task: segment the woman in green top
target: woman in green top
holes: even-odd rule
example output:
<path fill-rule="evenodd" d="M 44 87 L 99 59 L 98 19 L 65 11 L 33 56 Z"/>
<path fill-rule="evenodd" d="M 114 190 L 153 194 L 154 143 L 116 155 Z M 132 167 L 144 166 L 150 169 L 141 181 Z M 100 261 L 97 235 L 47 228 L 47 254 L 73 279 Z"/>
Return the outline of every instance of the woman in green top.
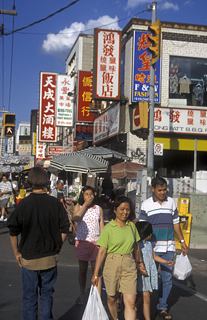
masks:
<path fill-rule="evenodd" d="M 121 292 L 123 294 L 123 298 L 125 309 L 124 314 L 126 320 L 136 320 L 136 300 L 137 270 L 135 260 L 133 256 L 134 251 L 136 254 L 136 261 L 139 257 L 137 243 L 141 239 L 133 222 L 129 221 L 129 216 L 131 212 L 131 203 L 130 199 L 124 196 L 120 196 L 115 200 L 114 207 L 115 219 L 109 222 L 104 228 L 97 243 L 100 247 L 96 262 L 94 273 L 92 277 L 92 284 L 97 286 L 98 282 L 98 276 L 102 265 L 105 261 L 103 272 L 103 276 L 107 294 L 107 302 L 110 313 L 113 320 L 117 320 L 117 293 Z"/>

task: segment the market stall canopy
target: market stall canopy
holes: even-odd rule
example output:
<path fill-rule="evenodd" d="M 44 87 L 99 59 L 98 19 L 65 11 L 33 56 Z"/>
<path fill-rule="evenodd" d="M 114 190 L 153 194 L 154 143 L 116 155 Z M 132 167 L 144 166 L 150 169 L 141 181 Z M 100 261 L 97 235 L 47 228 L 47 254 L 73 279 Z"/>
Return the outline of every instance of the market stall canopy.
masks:
<path fill-rule="evenodd" d="M 5 157 L 0 157 L 0 172 L 5 173 L 9 173 L 7 172 L 14 173 L 19 173 L 25 169 L 26 168 L 30 168 L 34 166 L 34 157 L 30 156 L 22 156 L 8 155 L 3 156 Z"/>
<path fill-rule="evenodd" d="M 93 146 L 95 147 L 90 147 L 79 151 L 85 153 L 90 154 L 101 157 L 102 158 L 108 160 L 113 158 L 123 160 L 129 160 L 129 157 L 124 154 L 117 151 L 113 150 L 100 146 L 101 147 L 97 147 Z"/>
<path fill-rule="evenodd" d="M 137 173 L 138 171 L 143 169 L 143 166 L 137 163 L 132 162 L 128 161 L 123 161 L 125 162 L 118 163 L 111 166 L 111 174 L 112 178 L 121 179 L 127 178 L 128 179 L 136 179 L 137 177 Z"/>
<path fill-rule="evenodd" d="M 70 172 L 89 173 L 103 173 L 107 171 L 108 167 L 108 161 L 105 160 L 100 157 L 85 153 L 81 152 L 71 152 L 73 153 L 64 154 L 56 156 L 50 161 L 50 167 L 53 168 L 60 170 L 64 170 Z"/>

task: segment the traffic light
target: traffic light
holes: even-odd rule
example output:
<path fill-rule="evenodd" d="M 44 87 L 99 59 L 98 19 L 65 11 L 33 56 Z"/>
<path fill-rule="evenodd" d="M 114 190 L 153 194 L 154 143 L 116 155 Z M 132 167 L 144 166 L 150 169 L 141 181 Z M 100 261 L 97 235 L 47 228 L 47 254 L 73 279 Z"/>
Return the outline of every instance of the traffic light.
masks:
<path fill-rule="evenodd" d="M 151 43 L 151 44 L 148 49 L 151 53 L 152 57 L 151 58 L 151 65 L 154 65 L 158 60 L 160 56 L 160 41 L 161 29 L 161 25 L 160 20 L 156 20 L 156 21 L 152 23 L 149 27 L 150 32 L 151 30 L 151 35 L 149 35 L 149 39 Z"/>
<path fill-rule="evenodd" d="M 8 125 L 15 126 L 16 119 L 15 118 L 15 114 L 13 113 L 4 113 L 3 116 L 3 125 Z"/>
<path fill-rule="evenodd" d="M 11 137 L 15 135 L 15 127 L 11 126 L 4 126 L 4 135 L 7 137 Z"/>
<path fill-rule="evenodd" d="M 4 132 L 5 136 L 10 137 L 15 135 L 15 127 L 16 117 L 14 113 L 4 113 L 3 116 L 3 122 Z"/>

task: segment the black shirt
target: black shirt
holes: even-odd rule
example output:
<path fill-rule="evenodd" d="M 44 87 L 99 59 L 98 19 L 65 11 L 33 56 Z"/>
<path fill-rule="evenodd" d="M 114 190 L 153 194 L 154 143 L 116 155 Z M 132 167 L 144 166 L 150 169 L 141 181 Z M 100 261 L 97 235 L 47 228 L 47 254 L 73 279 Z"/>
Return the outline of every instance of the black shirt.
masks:
<path fill-rule="evenodd" d="M 53 255 L 58 253 L 61 249 L 62 243 L 61 233 L 68 233 L 69 225 L 67 213 L 62 204 L 55 198 L 45 193 L 46 194 L 31 193 L 29 196 L 22 200 L 8 219 L 8 226 L 11 236 L 16 236 L 21 235 L 18 249 L 21 253 L 23 258 L 28 259 L 35 259 Z"/>

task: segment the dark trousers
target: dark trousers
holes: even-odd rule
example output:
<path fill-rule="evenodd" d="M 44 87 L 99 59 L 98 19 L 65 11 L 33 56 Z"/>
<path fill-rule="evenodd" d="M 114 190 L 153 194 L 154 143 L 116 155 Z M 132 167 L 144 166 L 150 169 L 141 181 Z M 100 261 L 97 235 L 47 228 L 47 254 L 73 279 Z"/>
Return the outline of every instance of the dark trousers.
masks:
<path fill-rule="evenodd" d="M 53 320 L 52 312 L 53 300 L 54 287 L 57 277 L 57 267 L 56 267 L 45 270 L 36 271 L 25 269 L 27 268 L 22 268 L 22 275 L 23 297 L 23 320 L 36 320 L 38 317 L 38 295 L 39 299 L 40 306 L 39 304 L 40 318 L 42 320 Z"/>

